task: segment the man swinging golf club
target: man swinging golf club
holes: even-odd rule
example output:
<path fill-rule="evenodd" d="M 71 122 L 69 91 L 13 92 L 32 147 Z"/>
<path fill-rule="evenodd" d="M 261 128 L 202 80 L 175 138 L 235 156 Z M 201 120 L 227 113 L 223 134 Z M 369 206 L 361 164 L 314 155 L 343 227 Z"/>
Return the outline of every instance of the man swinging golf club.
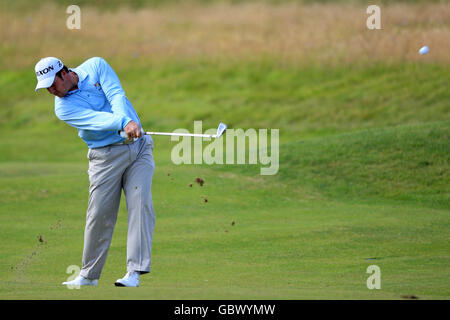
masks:
<path fill-rule="evenodd" d="M 89 59 L 76 68 L 68 69 L 58 58 L 48 57 L 39 61 L 34 68 L 38 80 L 36 91 L 44 87 L 55 96 L 55 114 L 61 120 L 78 129 L 78 134 L 88 146 L 89 174 L 90 183 L 81 272 L 76 279 L 62 284 L 72 286 L 97 285 L 106 260 L 116 222 L 122 189 L 126 198 L 128 214 L 127 251 L 127 274 L 115 282 L 115 286 L 138 287 L 141 274 L 150 272 L 151 260 L 151 250 L 155 219 L 155 215 L 152 201 L 151 186 L 155 165 L 152 154 L 153 148 L 153 141 L 150 135 L 142 135 L 141 121 L 127 97 L 115 72 L 105 60 L 99 57 Z M 127 139 L 120 135 L 118 131 L 124 131 Z"/>

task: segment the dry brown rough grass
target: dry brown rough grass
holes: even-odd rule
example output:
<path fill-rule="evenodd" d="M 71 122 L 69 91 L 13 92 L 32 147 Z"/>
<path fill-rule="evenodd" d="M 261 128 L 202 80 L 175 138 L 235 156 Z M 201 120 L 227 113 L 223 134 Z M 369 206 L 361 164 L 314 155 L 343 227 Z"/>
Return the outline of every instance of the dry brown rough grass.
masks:
<path fill-rule="evenodd" d="M 139 59 L 182 59 L 197 58 L 234 60 L 261 57 L 274 57 L 282 61 L 291 61 L 304 64 L 317 63 L 326 64 L 376 61 L 393 62 L 424 60 L 447 64 L 450 60 L 450 4 L 420 4 L 416 5 L 400 4 L 382 7 L 382 30 L 367 30 L 366 24 L 367 15 L 363 6 L 327 4 L 307 5 L 286 4 L 277 6 L 250 3 L 241 5 L 179 6 L 139 10 L 121 9 L 116 12 L 103 12 L 90 8 L 82 8 L 81 30 L 67 30 L 66 25 L 67 15 L 64 8 L 53 6 L 42 7 L 42 11 L 19 16 L 11 12 L 0 12 L 2 49 L 0 55 L 2 68 L 23 67 L 33 66 L 38 58 L 51 55 L 61 57 L 66 61 L 80 61 L 91 56 L 101 56 L 133 61 Z M 424 58 L 416 52 L 425 44 L 431 48 L 430 53 Z"/>

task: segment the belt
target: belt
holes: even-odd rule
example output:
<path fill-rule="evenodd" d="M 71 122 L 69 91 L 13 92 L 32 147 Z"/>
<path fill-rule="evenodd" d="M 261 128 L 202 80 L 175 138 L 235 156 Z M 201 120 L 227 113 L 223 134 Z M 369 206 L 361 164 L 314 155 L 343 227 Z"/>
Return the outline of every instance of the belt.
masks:
<path fill-rule="evenodd" d="M 125 139 L 124 141 L 112 144 L 110 145 L 114 146 L 121 145 L 126 145 L 134 143 L 137 139 L 136 138 L 132 140 Z"/>
<path fill-rule="evenodd" d="M 138 138 L 133 138 L 133 140 L 130 140 L 126 139 L 122 141 L 117 143 L 111 144 L 109 145 L 111 146 L 126 145 L 131 144 L 144 137 L 142 136 Z"/>

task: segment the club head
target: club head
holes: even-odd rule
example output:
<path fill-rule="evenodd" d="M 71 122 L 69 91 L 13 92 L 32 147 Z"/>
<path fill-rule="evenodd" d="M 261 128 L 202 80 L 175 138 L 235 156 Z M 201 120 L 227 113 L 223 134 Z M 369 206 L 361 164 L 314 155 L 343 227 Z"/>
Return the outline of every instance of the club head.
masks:
<path fill-rule="evenodd" d="M 227 128 L 226 124 L 222 123 L 220 123 L 216 133 L 215 138 L 218 138 L 224 133 Z"/>

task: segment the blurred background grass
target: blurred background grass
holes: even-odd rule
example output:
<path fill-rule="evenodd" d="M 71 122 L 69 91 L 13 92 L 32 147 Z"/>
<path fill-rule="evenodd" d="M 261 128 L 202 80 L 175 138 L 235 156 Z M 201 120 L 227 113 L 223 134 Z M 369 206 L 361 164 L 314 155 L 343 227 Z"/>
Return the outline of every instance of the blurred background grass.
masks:
<path fill-rule="evenodd" d="M 449 226 L 450 96 L 450 6 L 448 1 L 380 1 L 382 30 L 367 30 L 366 1 L 77 1 L 81 9 L 81 30 L 67 30 L 65 8 L 73 2 L 45 0 L 37 2 L 5 0 L 1 2 L 0 23 L 0 130 L 1 234 L 0 248 L 5 262 L 1 265 L 2 297 L 31 297 L 45 289 L 44 297 L 207 298 L 399 298 L 402 293 L 414 293 L 425 298 L 446 298 L 450 297 L 448 239 Z M 71 68 L 93 56 L 102 56 L 112 65 L 147 130 L 171 131 L 177 128 L 193 129 L 193 120 L 203 120 L 203 129 L 214 128 L 221 120 L 233 128 L 280 128 L 280 169 L 276 176 L 259 176 L 259 166 L 176 166 L 169 160 L 174 141 L 154 137 L 157 168 L 153 193 L 158 218 L 154 275 L 145 291 L 122 296 L 106 287 L 98 291 L 62 292 L 59 282 L 67 277 L 64 268 L 80 259 L 87 187 L 86 146 L 73 129 L 56 118 L 53 111 L 53 97 L 43 90 L 35 94 L 34 64 L 43 56 L 58 56 Z M 116 233 L 105 270 L 105 279 L 115 280 L 124 263 L 117 257 L 125 253 L 126 213 L 122 205 Z M 383 291 L 368 292 L 363 274 L 372 256 L 383 268 Z M 38 258 L 26 258 L 36 245 L 36 236 L 45 231 L 50 243 Z M 199 175 L 208 182 L 202 190 L 187 187 Z M 417 51 L 426 44 L 431 51 L 422 57 Z M 201 199 L 209 197 L 207 206 Z"/>
<path fill-rule="evenodd" d="M 358 4 L 368 5 L 367 1 L 361 0 L 99 0 L 95 1 L 85 0 L 78 0 L 76 4 L 78 5 L 96 7 L 106 9 L 112 9 L 126 6 L 131 8 L 140 9 L 147 7 L 156 7 L 186 4 L 194 5 L 195 4 L 204 6 L 215 3 L 231 4 L 254 3 L 261 3 L 274 5 L 290 3 L 301 4 L 328 3 L 351 4 L 353 5 Z M 22 7 L 29 10 L 40 6 L 35 3 L 33 4 L 25 0 L 4 0 L 4 2 L 9 8 Z M 439 2 L 443 3 L 446 1 L 440 0 L 381 0 L 376 3 L 383 5 L 397 3 L 439 3 Z M 73 1 L 67 0 L 41 0 L 40 3 L 43 4 L 47 2 L 54 3 L 63 6 L 68 6 L 74 4 Z"/>
<path fill-rule="evenodd" d="M 288 1 L 275 5 L 262 1 L 251 1 L 233 5 L 221 2 L 213 2 L 203 5 L 199 2 L 181 2 L 176 5 L 148 6 L 134 10 L 125 3 L 113 11 L 107 10 L 110 4 L 104 6 L 100 3 L 82 5 L 81 30 L 70 30 L 66 28 L 65 2 L 48 1 L 27 3 L 27 9 L 6 9 L 1 12 L 1 43 L 0 60 L 2 69 L 29 67 L 33 66 L 37 57 L 52 55 L 62 57 L 69 66 L 79 63 L 91 56 L 100 56 L 120 62 L 117 67 L 135 65 L 151 61 L 196 60 L 211 60 L 224 62 L 245 60 L 268 59 L 299 66 L 317 65 L 324 66 L 367 64 L 373 63 L 436 62 L 448 65 L 450 45 L 450 9 L 447 2 L 420 2 L 416 3 L 392 2 L 382 6 L 382 30 L 371 31 L 366 28 L 366 6 L 362 3 L 322 3 L 306 4 Z M 426 57 L 418 56 L 417 51 L 425 42 L 431 49 Z M 17 2 L 6 2 L 14 6 Z"/>

